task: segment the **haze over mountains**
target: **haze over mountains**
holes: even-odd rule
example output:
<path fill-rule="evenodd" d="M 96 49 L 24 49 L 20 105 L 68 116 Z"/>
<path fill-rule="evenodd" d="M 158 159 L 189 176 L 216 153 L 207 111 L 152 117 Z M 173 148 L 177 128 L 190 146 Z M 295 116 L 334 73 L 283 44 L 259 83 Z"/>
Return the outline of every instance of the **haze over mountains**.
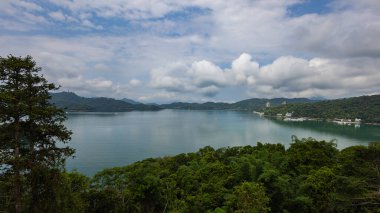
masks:
<path fill-rule="evenodd" d="M 52 102 L 58 107 L 70 112 L 120 112 L 137 110 L 138 111 L 151 111 L 165 109 L 198 110 L 226 110 L 249 111 L 260 111 L 270 115 L 283 114 L 287 112 L 293 112 L 294 116 L 299 117 L 305 117 L 326 119 L 343 118 L 360 118 L 368 122 L 380 123 L 380 95 L 365 96 L 331 100 L 315 100 L 304 98 L 281 98 L 265 99 L 255 98 L 239 101 L 234 103 L 214 102 L 198 103 L 176 102 L 168 104 L 143 104 L 130 99 L 125 98 L 121 100 L 117 100 L 112 98 L 101 97 L 89 98 L 81 97 L 71 92 L 62 92 L 58 93 L 52 93 Z"/>
<path fill-rule="evenodd" d="M 282 104 L 295 103 L 304 103 L 317 102 L 306 98 L 297 98 L 291 99 L 285 98 L 263 99 L 255 98 L 244 100 L 234 103 L 215 102 L 197 103 L 178 102 L 167 104 L 143 104 L 130 99 L 125 98 L 117 101 L 116 99 L 103 97 L 89 98 L 81 97 L 71 92 L 61 92 L 59 93 L 52 93 L 52 102 L 57 106 L 67 111 L 114 112 L 138 110 L 148 110 L 171 109 L 209 110 L 261 110 L 269 102 L 271 106 L 278 106 Z"/>
<path fill-rule="evenodd" d="M 81 97 L 71 92 L 61 92 L 59 93 L 52 93 L 52 101 L 56 106 L 65 110 L 66 111 L 77 111 L 100 112 L 119 112 L 137 110 L 145 111 L 146 110 L 158 110 L 162 108 L 155 106 L 151 105 L 147 105 L 132 101 L 128 99 L 126 100 L 117 100 L 110 98 L 103 97 L 89 98 Z"/>

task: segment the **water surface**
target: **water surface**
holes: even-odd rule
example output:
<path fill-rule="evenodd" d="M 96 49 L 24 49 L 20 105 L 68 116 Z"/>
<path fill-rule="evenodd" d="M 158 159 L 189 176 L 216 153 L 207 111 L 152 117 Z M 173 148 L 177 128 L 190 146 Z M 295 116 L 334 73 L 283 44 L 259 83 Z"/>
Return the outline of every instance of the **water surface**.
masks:
<path fill-rule="evenodd" d="M 295 135 L 300 138 L 305 137 L 311 137 L 321 140 L 329 140 L 336 139 L 339 148 L 355 145 L 365 145 L 373 141 L 380 141 L 380 127 L 362 125 L 358 128 L 353 126 L 344 126 L 332 123 L 306 121 L 308 122 L 288 122 L 264 118 L 252 113 L 229 111 L 201 111 L 179 110 L 163 110 L 156 112 L 140 112 L 136 111 L 121 113 L 80 113 L 68 114 L 67 127 L 73 131 L 72 139 L 69 145 L 76 149 L 75 158 L 68 160 L 67 165 L 68 170 L 76 169 L 80 172 L 91 175 L 102 169 L 117 166 L 123 166 L 146 158 L 167 156 L 196 151 L 200 148 L 209 145 L 215 148 L 234 146 L 255 145 L 259 141 L 265 143 L 280 143 L 288 147 L 291 142 L 291 136 Z"/>

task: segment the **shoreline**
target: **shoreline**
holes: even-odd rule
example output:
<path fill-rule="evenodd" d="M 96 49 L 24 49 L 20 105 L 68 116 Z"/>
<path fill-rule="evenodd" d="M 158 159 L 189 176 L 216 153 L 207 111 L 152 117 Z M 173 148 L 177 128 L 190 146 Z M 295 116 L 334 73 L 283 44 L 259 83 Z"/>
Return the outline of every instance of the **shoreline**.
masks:
<path fill-rule="evenodd" d="M 253 111 L 254 114 L 258 114 L 261 117 L 275 118 L 280 119 L 284 121 L 296 122 L 311 121 L 319 121 L 324 122 L 335 123 L 341 125 L 365 125 L 380 126 L 380 123 L 366 122 L 345 121 L 339 121 L 342 120 L 346 120 L 344 119 L 327 119 L 319 118 L 299 117 L 291 117 L 281 116 L 265 115 L 265 113 L 261 112 Z"/>

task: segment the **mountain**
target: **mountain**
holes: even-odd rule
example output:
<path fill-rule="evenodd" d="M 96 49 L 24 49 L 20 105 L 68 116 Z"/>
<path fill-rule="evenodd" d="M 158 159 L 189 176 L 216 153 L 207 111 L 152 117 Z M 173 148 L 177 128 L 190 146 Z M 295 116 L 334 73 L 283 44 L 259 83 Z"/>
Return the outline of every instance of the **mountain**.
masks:
<path fill-rule="evenodd" d="M 71 92 L 61 92 L 57 93 L 51 93 L 52 99 L 50 101 L 58 107 L 63 109 L 67 111 L 78 111 L 101 112 L 119 112 L 136 110 L 145 111 L 156 110 L 160 110 L 161 108 L 157 106 L 148 105 L 140 104 L 142 103 L 136 104 L 132 104 L 121 100 L 117 100 L 110 98 L 101 97 L 97 98 L 89 98 L 81 97 Z"/>
<path fill-rule="evenodd" d="M 315 101 L 305 98 L 291 98 L 293 99 L 283 98 L 264 99 L 252 98 L 254 99 L 249 99 L 237 102 L 233 104 L 232 104 L 230 108 L 236 110 L 261 110 L 266 107 L 267 103 L 269 103 L 271 107 L 272 106 L 276 106 L 285 105 L 292 103 L 304 103 L 315 102 Z"/>
<path fill-rule="evenodd" d="M 123 101 L 127 103 L 134 104 L 142 104 L 142 103 L 135 101 L 131 99 L 125 98 L 121 99 L 121 101 Z"/>
<path fill-rule="evenodd" d="M 252 98 L 254 99 L 249 99 L 230 104 L 228 103 L 217 102 L 195 103 L 190 103 L 178 102 L 167 104 L 160 105 L 160 107 L 168 109 L 178 109 L 201 110 L 245 110 L 249 111 L 258 110 L 262 110 L 266 105 L 269 102 L 271 106 L 278 106 L 282 104 L 295 103 L 301 103 L 316 102 L 310 99 L 302 98 L 296 98 L 292 99 L 284 98 L 264 99 Z"/>
<path fill-rule="evenodd" d="M 380 95 L 374 95 L 370 96 L 365 96 L 323 101 L 312 103 L 290 104 L 269 108 L 265 110 L 265 115 L 270 115 L 283 114 L 287 112 L 292 112 L 293 117 L 304 117 L 326 119 L 333 119 L 337 118 L 342 119 L 352 119 L 359 118 L 365 122 L 376 123 L 380 123 Z"/>
<path fill-rule="evenodd" d="M 226 103 L 217 103 L 213 102 L 199 103 L 192 103 L 178 102 L 174 102 L 176 103 L 167 104 L 163 104 L 159 106 L 166 109 L 179 109 L 198 110 L 222 110 L 229 109 L 230 104 Z"/>
<path fill-rule="evenodd" d="M 292 112 L 294 117 L 305 117 L 325 119 L 343 118 L 348 119 L 360 118 L 365 122 L 380 123 L 380 95 L 356 97 L 343 99 L 319 101 L 303 98 L 295 98 L 291 99 L 285 98 L 261 99 L 257 98 L 248 99 L 233 103 L 214 102 L 198 103 L 193 103 L 177 102 L 169 104 L 155 105 L 147 105 L 128 99 L 117 100 L 110 98 L 101 97 L 97 98 L 89 98 L 81 97 L 71 92 L 61 92 L 59 93 L 51 93 L 52 98 L 51 102 L 58 107 L 68 111 L 110 112 L 119 112 L 136 110 L 145 111 L 150 111 L 164 109 L 206 110 L 226 110 L 249 111 L 263 111 L 267 115 L 285 114 L 287 112 Z M 266 107 L 269 102 L 271 107 Z"/>

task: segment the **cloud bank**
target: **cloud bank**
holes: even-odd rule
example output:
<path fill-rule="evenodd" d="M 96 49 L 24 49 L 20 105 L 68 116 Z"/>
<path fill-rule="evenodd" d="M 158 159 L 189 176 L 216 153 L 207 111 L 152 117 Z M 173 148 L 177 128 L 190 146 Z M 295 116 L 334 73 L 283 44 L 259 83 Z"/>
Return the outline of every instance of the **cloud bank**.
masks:
<path fill-rule="evenodd" d="M 363 94 L 369 94 L 373 91 L 379 91 L 380 87 L 380 73 L 378 69 L 380 65 L 380 61 L 371 58 L 341 59 L 313 58 L 309 60 L 291 56 L 283 56 L 276 59 L 270 64 L 260 66 L 258 62 L 253 60 L 251 55 L 243 53 L 231 63 L 230 68 L 223 69 L 209 61 L 196 61 L 190 64 L 179 63 L 172 63 L 151 71 L 150 87 L 172 93 L 198 93 L 210 97 L 214 97 L 222 88 L 240 85 L 246 86 L 248 95 L 255 97 L 313 97 L 329 95 L 329 97 L 334 98 L 345 96 L 353 96 Z"/>
<path fill-rule="evenodd" d="M 300 0 L 247 0 L 225 1 L 203 0 L 185 1 L 167 0 L 163 1 L 149 0 L 130 1 L 112 0 L 107 1 L 95 0 L 75 0 L 67 1 L 53 0 L 43 1 L 21 0 L 17 1 L 3 0 L 0 4 L 0 55 L 32 55 L 43 69 L 48 80 L 61 84 L 63 89 L 77 92 L 82 95 L 93 96 L 103 95 L 122 98 L 126 96 L 146 101 L 177 100 L 207 101 L 211 100 L 233 101 L 253 97 L 305 97 L 320 96 L 331 98 L 380 93 L 378 71 L 380 56 L 380 2 L 376 0 L 336 0 L 319 2 L 312 12 L 304 9 L 311 2 Z M 302 8 L 296 13 L 292 8 Z"/>

